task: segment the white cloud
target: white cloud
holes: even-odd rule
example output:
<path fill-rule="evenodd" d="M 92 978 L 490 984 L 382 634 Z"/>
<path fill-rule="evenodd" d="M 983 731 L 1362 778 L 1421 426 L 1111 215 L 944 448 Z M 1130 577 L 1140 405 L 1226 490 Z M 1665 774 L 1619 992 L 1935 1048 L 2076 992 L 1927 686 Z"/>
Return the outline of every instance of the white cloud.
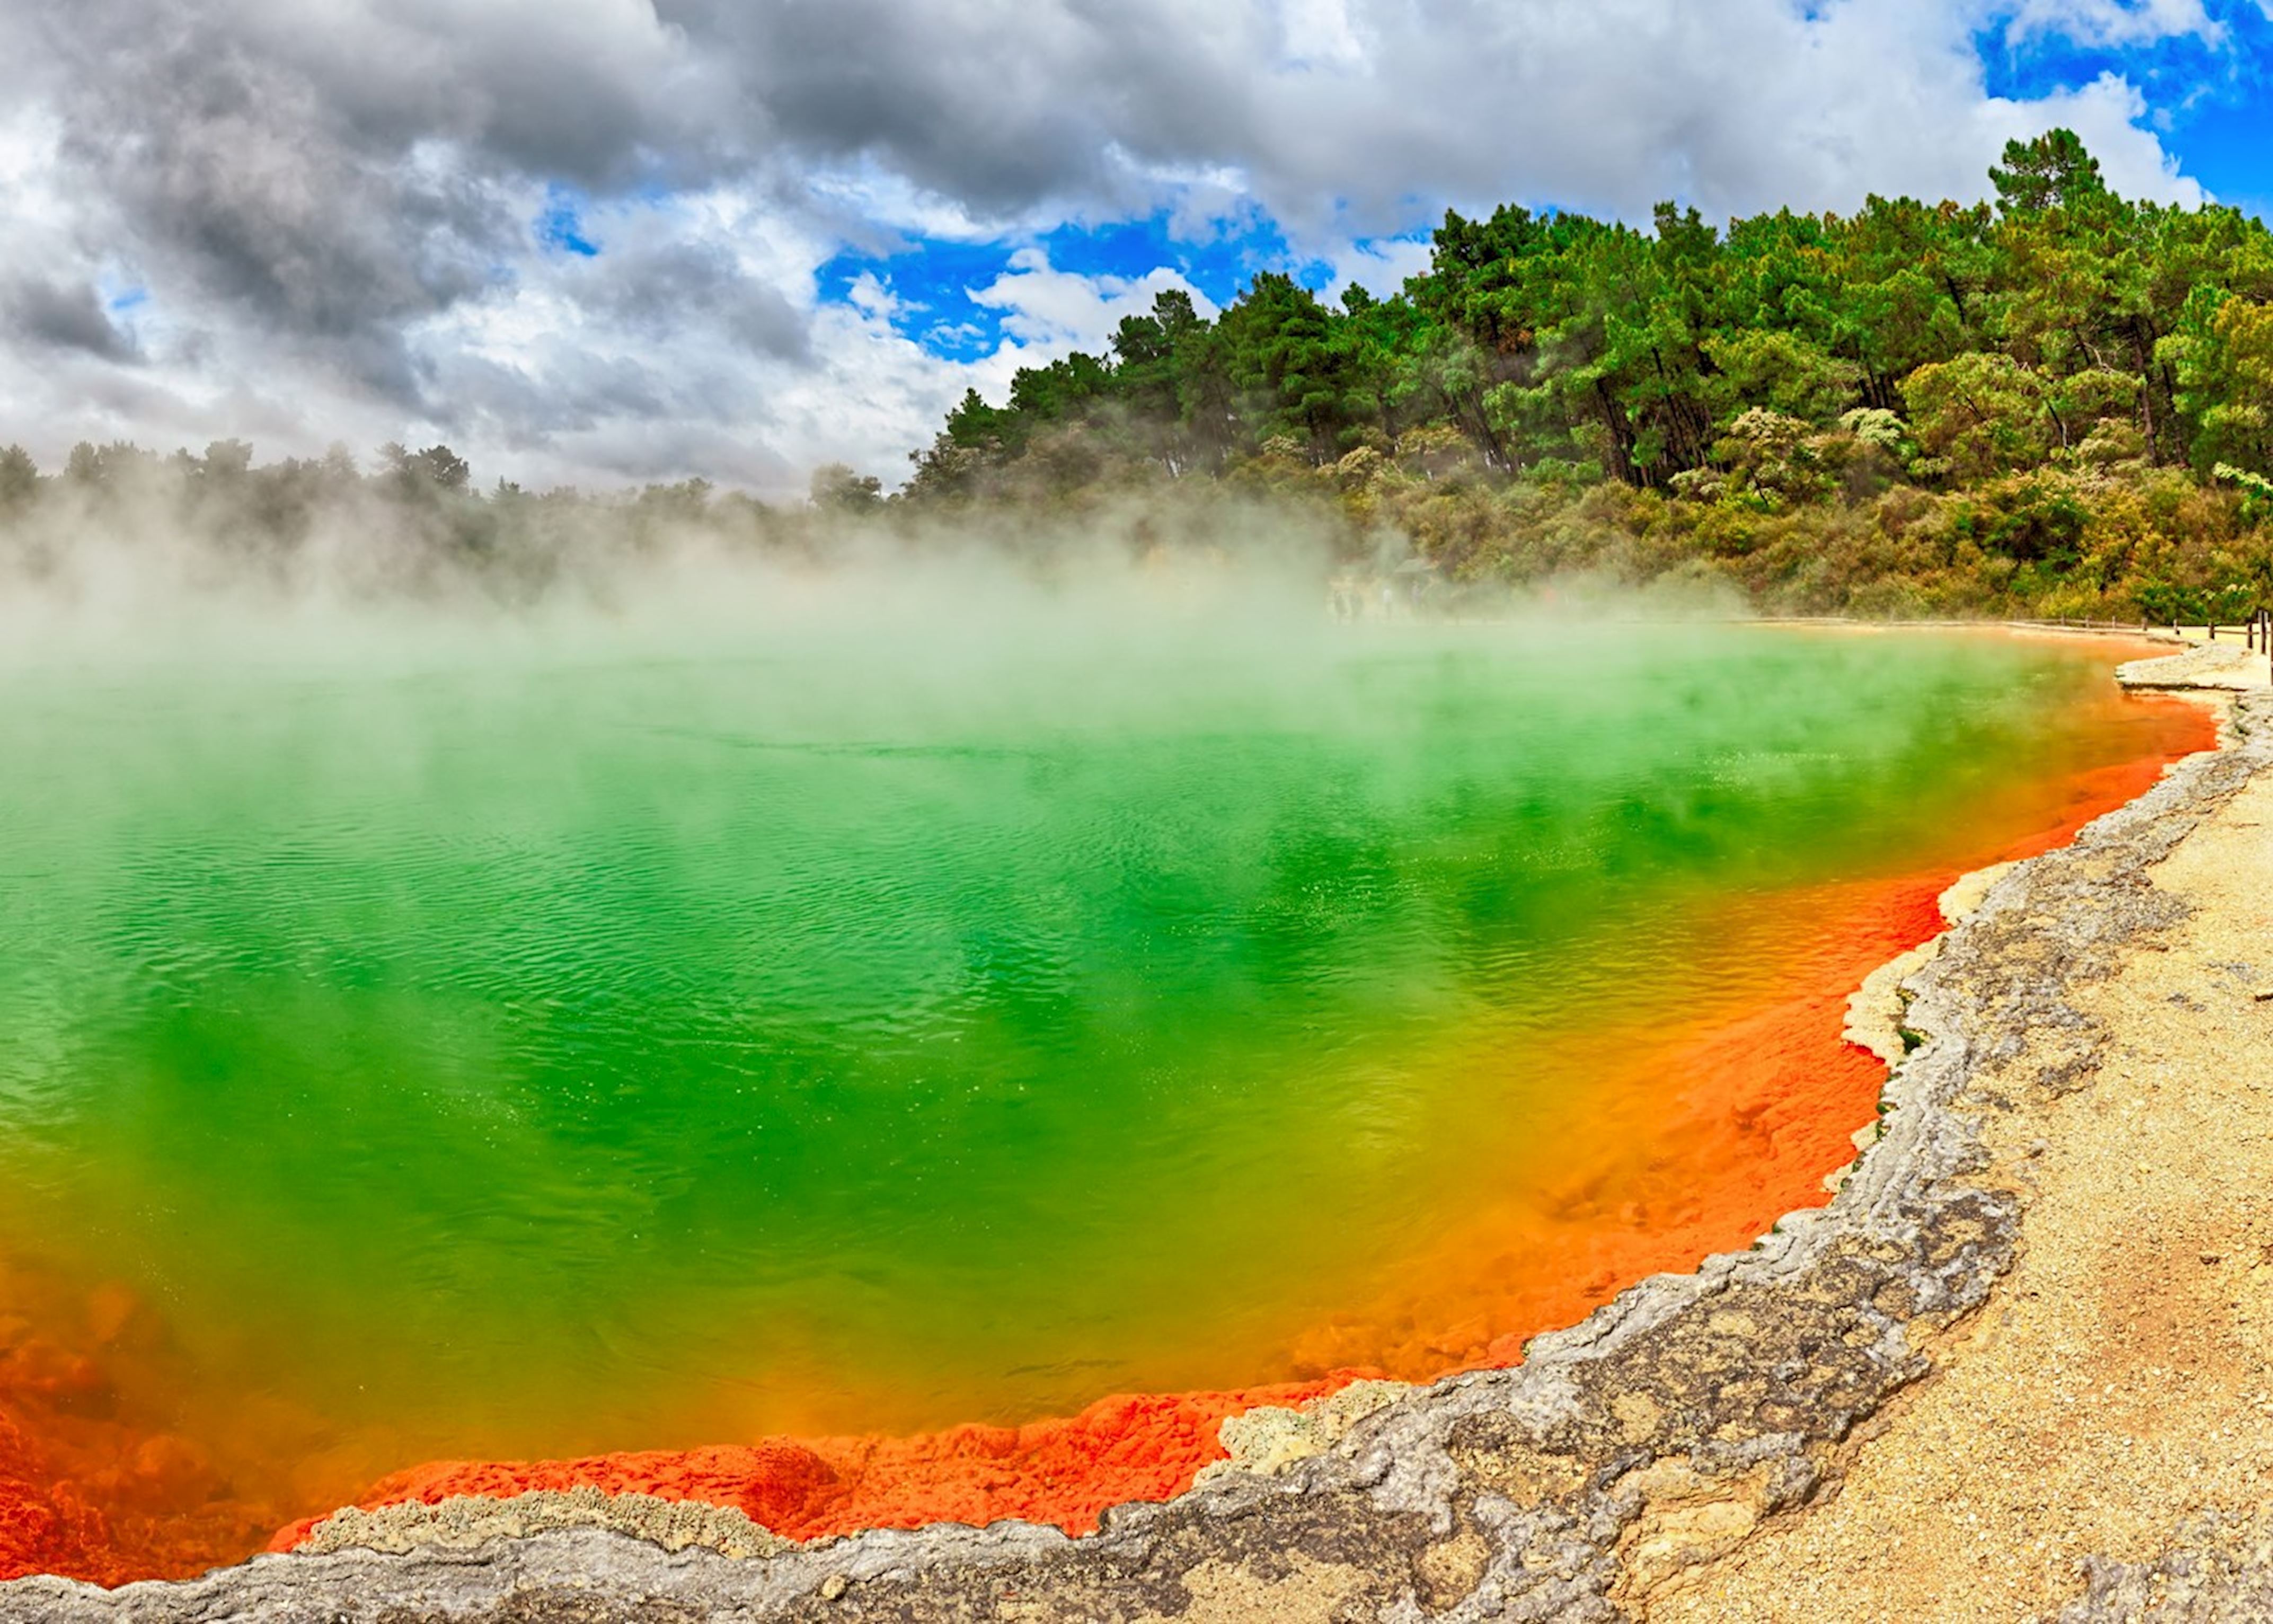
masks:
<path fill-rule="evenodd" d="M 905 308 L 904 303 L 881 282 L 873 272 L 864 270 L 852 280 L 846 295 L 846 301 L 865 315 L 889 321 Z"/>
<path fill-rule="evenodd" d="M 1121 319 L 1148 313 L 1158 294 L 1175 289 L 1188 294 L 1201 314 L 1212 317 L 1216 308 L 1177 272 L 1161 267 L 1137 278 L 1082 274 L 1054 268 L 1045 250 L 1031 246 L 1013 253 L 1007 271 L 989 285 L 968 291 L 974 303 L 1001 311 L 1002 330 L 1028 358 L 1022 365 L 1045 364 L 1076 349 L 1104 352 Z"/>
<path fill-rule="evenodd" d="M 2014 33 L 2026 36 L 2059 36 L 2083 44 L 2104 47 L 2149 43 L 2179 37 L 2196 37 L 2217 43 L 2226 37 L 2223 26 L 2209 16 L 2200 0 L 2017 0 L 2007 11 Z"/>
<path fill-rule="evenodd" d="M 1282 51 L 1284 60 L 1292 67 L 1324 66 L 1345 70 L 1363 70 L 1369 54 L 1352 19 L 1347 0 L 1282 0 Z"/>
<path fill-rule="evenodd" d="M 2085 86 L 2036 102 L 2020 102 L 1994 99 L 1984 102 L 1977 114 L 1979 129 L 2000 149 L 2004 140 L 2031 138 L 2053 124 L 2074 129 L 2099 162 L 2109 184 L 2124 196 L 2155 199 L 2192 207 L 2204 201 L 2206 193 L 2197 182 L 2184 176 L 2155 132 L 2141 124 L 2149 109 L 2142 94 L 2126 79 L 2105 73 Z"/>
<path fill-rule="evenodd" d="M 1378 297 L 1400 291 L 1406 280 L 1428 270 L 1432 252 L 1427 239 L 1382 239 L 1330 246 L 1324 256 L 1332 268 L 1331 287 L 1337 291 L 1354 282 Z"/>

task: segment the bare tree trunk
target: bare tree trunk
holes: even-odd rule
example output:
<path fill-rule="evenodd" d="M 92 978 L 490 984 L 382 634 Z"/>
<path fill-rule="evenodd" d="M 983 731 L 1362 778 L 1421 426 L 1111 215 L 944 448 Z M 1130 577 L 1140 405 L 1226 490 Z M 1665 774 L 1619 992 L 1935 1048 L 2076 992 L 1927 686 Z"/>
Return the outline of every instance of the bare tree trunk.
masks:
<path fill-rule="evenodd" d="M 1597 379 L 1594 386 L 1598 402 L 1610 438 L 1613 476 L 1627 485 L 1639 486 L 1643 483 L 1632 458 L 1632 453 L 1636 437 L 1631 421 L 1623 407 L 1602 380 Z"/>

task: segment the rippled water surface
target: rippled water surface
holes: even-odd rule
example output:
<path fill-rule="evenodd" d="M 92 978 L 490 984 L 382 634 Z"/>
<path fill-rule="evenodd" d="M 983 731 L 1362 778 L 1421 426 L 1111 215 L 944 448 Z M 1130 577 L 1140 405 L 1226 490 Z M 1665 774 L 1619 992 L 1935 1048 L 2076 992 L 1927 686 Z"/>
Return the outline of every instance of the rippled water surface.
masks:
<path fill-rule="evenodd" d="M 1045 1413 L 1117 1389 L 1230 1384 L 1286 1374 L 1306 1333 L 1396 1275 L 1452 1218 L 1555 1177 L 1606 1062 L 1590 1036 L 1739 1008 L 1758 992 L 1777 898 L 1971 861 L 2059 820 L 2067 778 L 2159 749 L 2168 713 L 2114 700 L 2104 655 L 2001 639 L 1693 629 L 1282 628 L 1263 643 L 1198 622 L 1149 635 L 851 635 L 837 628 L 675 646 L 631 638 L 360 656 L 17 664 L 0 678 L 0 1218 L 16 1251 L 152 1305 L 178 1366 L 204 1384 L 343 1427 L 384 1427 L 400 1457 L 686 1443 L 769 1429 L 909 1426 Z"/>

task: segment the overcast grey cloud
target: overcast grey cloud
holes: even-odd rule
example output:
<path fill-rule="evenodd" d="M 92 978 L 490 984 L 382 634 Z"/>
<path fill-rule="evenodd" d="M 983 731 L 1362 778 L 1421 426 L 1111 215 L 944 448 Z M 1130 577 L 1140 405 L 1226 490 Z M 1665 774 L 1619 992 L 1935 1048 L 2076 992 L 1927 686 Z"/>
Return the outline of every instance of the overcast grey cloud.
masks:
<path fill-rule="evenodd" d="M 26 276 L 0 297 L 0 312 L 4 312 L 8 327 L 17 337 L 34 345 L 81 351 L 109 361 L 127 362 L 141 358 L 131 338 L 115 325 L 93 287 L 84 282 L 61 283 Z"/>
<path fill-rule="evenodd" d="M 629 331 L 662 342 L 691 323 L 715 324 L 753 352 L 795 363 L 810 359 L 809 319 L 778 289 L 745 275 L 731 252 L 720 244 L 679 240 L 632 245 L 590 259 L 574 272 L 571 290 L 580 302 L 623 323 Z"/>
<path fill-rule="evenodd" d="M 1146 274 L 1071 280 L 1028 251 L 986 294 L 1004 314 L 1005 349 L 979 360 L 943 361 L 899 330 L 887 291 L 824 301 L 815 272 L 843 248 L 926 237 L 1023 239 L 1045 227 L 1173 211 L 1185 231 L 1267 215 L 1306 252 L 1392 279 L 1410 256 L 1359 254 L 1352 241 L 1422 227 L 1444 207 L 1520 199 L 1639 216 L 1669 195 L 1720 214 L 1777 205 L 1850 207 L 1869 190 L 1972 196 L 2003 139 L 2062 121 L 2079 127 L 2126 191 L 2190 200 L 2134 86 L 2108 76 L 2026 105 L 1989 96 L 1973 41 L 1987 21 L 2109 44 L 2219 31 L 2195 0 L 0 0 L 0 431 L 52 462 L 71 438 L 256 437 L 269 454 L 446 434 L 490 471 L 537 482 L 686 476 L 793 488 L 810 462 L 842 456 L 888 475 L 964 387 L 1001 388 L 1016 365 L 1098 340 Z"/>

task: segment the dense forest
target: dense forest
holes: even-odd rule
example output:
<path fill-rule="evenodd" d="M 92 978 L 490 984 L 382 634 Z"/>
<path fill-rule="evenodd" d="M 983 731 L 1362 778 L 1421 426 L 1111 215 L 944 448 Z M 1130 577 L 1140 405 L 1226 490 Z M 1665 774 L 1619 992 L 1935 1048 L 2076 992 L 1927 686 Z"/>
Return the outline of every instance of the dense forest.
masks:
<path fill-rule="evenodd" d="M 162 456 L 125 444 L 81 445 L 50 475 L 17 447 L 0 450 L 0 573 L 56 575 L 90 534 L 193 540 L 198 557 L 289 578 L 316 567 L 382 588 L 475 579 L 508 598 L 545 590 L 566 575 L 695 543 L 824 560 L 849 548 L 981 539 L 1045 560 L 1066 546 L 1219 549 L 1299 538 L 1324 545 L 1337 604 L 1366 603 L 1393 576 L 1396 601 L 1455 612 L 1567 576 L 1730 589 L 1767 612 L 2235 620 L 2273 598 L 2273 233 L 2232 207 L 2142 205 L 2116 196 L 2072 132 L 2008 145 L 1988 204 L 1870 199 L 1852 216 L 1774 214 L 1714 227 L 1668 204 L 1649 229 L 1505 206 L 1483 221 L 1447 214 L 1426 271 L 1387 299 L 1353 287 L 1330 304 L 1285 274 L 1261 274 L 1212 320 L 1178 292 L 1121 323 L 1111 350 L 1019 372 L 1002 405 L 967 395 L 896 492 L 839 465 L 816 473 L 807 502 L 769 505 L 696 481 L 604 495 L 481 486 L 450 447 L 386 446 L 367 469 L 346 451 L 259 466 L 241 440 Z"/>
<path fill-rule="evenodd" d="M 904 499 L 913 505 L 1094 504 L 1117 492 L 1209 482 L 1332 508 L 1362 556 L 1412 548 L 1440 592 L 1584 568 L 1635 579 L 1679 573 L 1729 580 L 1766 608 L 1879 614 L 1996 613 L 2232 619 L 2273 589 L 2273 234 L 2237 209 L 2138 204 L 2113 194 L 2075 134 L 2063 130 L 2007 147 L 1991 205 L 1871 199 L 1852 216 L 1768 214 L 1714 229 L 1692 211 L 1661 205 L 1652 230 L 1509 206 L 1480 221 L 1450 214 L 1435 234 L 1429 269 L 1385 300 L 1353 287 L 1330 304 L 1283 274 L 1263 274 L 1212 322 L 1179 292 L 1121 324 L 1108 357 L 1082 354 L 1019 373 L 1001 406 L 968 395 L 916 463 Z"/>

